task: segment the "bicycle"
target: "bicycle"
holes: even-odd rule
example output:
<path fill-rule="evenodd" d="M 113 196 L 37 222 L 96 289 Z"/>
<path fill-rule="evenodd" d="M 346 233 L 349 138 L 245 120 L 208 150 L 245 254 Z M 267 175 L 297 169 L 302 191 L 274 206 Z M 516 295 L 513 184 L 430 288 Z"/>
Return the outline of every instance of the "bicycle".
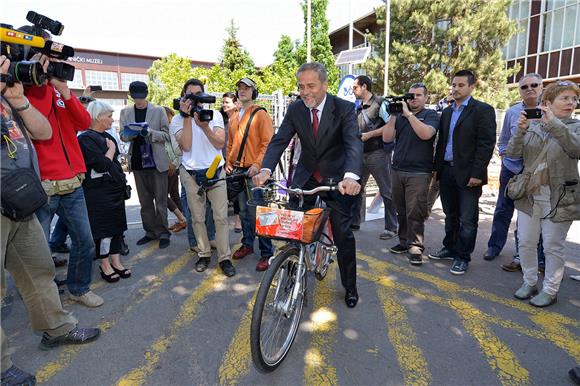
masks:
<path fill-rule="evenodd" d="M 264 200 L 270 206 L 257 206 L 256 231 L 257 236 L 283 240 L 287 242 L 270 261 L 270 265 L 263 277 L 256 298 L 252 315 L 250 337 L 252 358 L 255 365 L 260 372 L 270 372 L 275 370 L 285 358 L 296 336 L 302 313 L 307 289 L 306 272 L 314 272 L 316 279 L 323 280 L 337 253 L 337 248 L 334 243 L 329 217 L 329 209 L 325 207 L 323 201 L 318 197 L 314 208 L 309 211 L 302 211 L 304 203 L 304 196 L 313 195 L 320 192 L 337 190 L 337 186 L 321 186 L 311 190 L 292 189 L 271 181 L 262 189 L 264 193 Z M 290 195 L 298 197 L 298 210 L 288 210 L 288 203 L 275 198 L 278 189 L 285 191 Z"/>

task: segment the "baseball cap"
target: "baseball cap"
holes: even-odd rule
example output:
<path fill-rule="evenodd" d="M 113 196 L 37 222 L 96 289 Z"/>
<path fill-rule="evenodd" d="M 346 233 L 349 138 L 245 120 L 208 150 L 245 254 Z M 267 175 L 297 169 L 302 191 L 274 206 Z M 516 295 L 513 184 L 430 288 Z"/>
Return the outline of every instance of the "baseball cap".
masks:
<path fill-rule="evenodd" d="M 135 81 L 130 84 L 129 89 L 129 93 L 133 99 L 143 99 L 147 97 L 148 93 L 148 88 L 147 84 L 141 81 Z"/>
<path fill-rule="evenodd" d="M 257 89 L 257 86 L 255 82 L 249 78 L 245 77 L 244 77 L 237 82 L 236 85 L 238 85 L 241 83 L 245 84 L 246 86 L 251 87 L 255 89 Z"/>

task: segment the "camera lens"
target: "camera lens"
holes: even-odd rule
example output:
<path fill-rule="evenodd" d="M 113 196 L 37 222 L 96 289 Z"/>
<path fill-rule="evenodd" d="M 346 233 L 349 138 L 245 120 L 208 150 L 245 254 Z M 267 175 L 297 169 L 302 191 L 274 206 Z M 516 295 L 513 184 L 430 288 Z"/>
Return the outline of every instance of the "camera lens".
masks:
<path fill-rule="evenodd" d="M 19 62 L 11 63 L 8 72 L 15 80 L 20 82 L 25 85 L 34 85 L 38 86 L 43 82 L 45 78 L 45 74 L 43 70 L 42 65 L 37 61 L 21 61 Z"/>

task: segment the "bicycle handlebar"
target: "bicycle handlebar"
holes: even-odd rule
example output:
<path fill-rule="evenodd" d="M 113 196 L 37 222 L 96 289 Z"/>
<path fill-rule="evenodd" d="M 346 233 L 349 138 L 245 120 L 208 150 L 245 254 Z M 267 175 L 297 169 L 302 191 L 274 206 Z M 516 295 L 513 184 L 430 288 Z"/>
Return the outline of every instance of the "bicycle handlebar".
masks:
<path fill-rule="evenodd" d="M 261 190 L 266 190 L 270 189 L 274 186 L 286 191 L 291 194 L 298 196 L 302 196 L 313 195 L 320 192 L 329 191 L 334 191 L 338 190 L 338 185 L 333 185 L 319 186 L 313 189 L 309 190 L 305 190 L 298 188 L 292 188 L 286 187 L 274 181 L 263 187 L 256 187 L 252 188 L 252 191 L 260 189 Z"/>

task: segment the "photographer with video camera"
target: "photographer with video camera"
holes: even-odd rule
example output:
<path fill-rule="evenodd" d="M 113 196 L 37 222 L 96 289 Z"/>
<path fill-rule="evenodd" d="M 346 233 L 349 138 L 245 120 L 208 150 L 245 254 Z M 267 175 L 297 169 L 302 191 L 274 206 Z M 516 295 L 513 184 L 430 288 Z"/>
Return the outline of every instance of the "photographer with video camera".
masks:
<path fill-rule="evenodd" d="M 164 108 L 147 101 L 148 87 L 146 83 L 139 81 L 134 81 L 129 86 L 129 93 L 133 100 L 135 105 L 126 107 L 121 111 L 119 120 L 122 131 L 121 139 L 126 142 L 130 142 L 128 154 L 129 161 L 129 170 L 134 173 L 136 187 L 141 207 L 141 216 L 145 235 L 135 244 L 142 245 L 159 238 L 159 249 L 167 248 L 170 244 L 170 233 L 168 225 L 167 205 L 168 191 L 168 173 L 170 161 L 165 148 L 165 144 L 170 141 L 168 127 L 169 123 Z"/>
<path fill-rule="evenodd" d="M 76 328 L 77 320 L 62 308 L 57 287 L 54 282 L 55 270 L 46 238 L 34 211 L 46 203 L 47 198 L 40 181 L 38 164 L 34 150 L 30 140 L 41 141 L 50 139 L 53 131 L 49 122 L 38 110 L 33 107 L 24 95 L 22 84 L 15 82 L 9 86 L 6 81 L 10 62 L 3 54 L 0 58 L 0 71 L 2 75 L 0 105 L 1 125 L 2 129 L 1 152 L 2 205 L 0 249 L 2 269 L 6 268 L 11 274 L 27 308 L 33 329 L 44 332 L 39 348 L 49 349 L 62 344 L 77 344 L 89 342 L 97 338 L 101 331 L 97 328 Z M 2 385 L 34 384 L 36 377 L 12 365 L 7 337 L 1 330 L 1 381 Z"/>
<path fill-rule="evenodd" d="M 186 192 L 188 205 L 192 215 L 194 233 L 198 244 L 199 252 L 195 268 L 197 272 L 204 272 L 210 263 L 211 247 L 208 237 L 206 225 L 206 207 L 208 199 L 211 204 L 216 231 L 218 262 L 223 273 L 228 277 L 235 276 L 235 269 L 230 260 L 230 254 L 228 216 L 228 204 L 225 178 L 225 172 L 222 167 L 224 163 L 220 153 L 225 143 L 225 135 L 223 119 L 219 112 L 202 108 L 202 103 L 215 103 L 215 97 L 204 93 L 204 85 L 199 79 L 190 79 L 184 84 L 180 98 L 174 100 L 174 108 L 179 107 L 180 113 L 173 118 L 170 127 L 170 132 L 174 135 L 182 150 L 182 163 L 180 169 L 180 177 Z M 219 162 L 214 176 L 208 176 L 208 171 L 217 158 Z M 207 178 L 220 179 L 214 183 Z"/>
<path fill-rule="evenodd" d="M 77 132 L 86 130 L 90 124 L 90 116 L 68 86 L 66 78 L 71 78 L 66 74 L 58 74 L 47 70 L 51 68 L 63 68 L 55 58 L 45 55 L 42 50 L 31 48 L 32 60 L 40 63 L 45 70 L 47 78 L 38 86 L 31 85 L 25 87 L 25 94 L 32 105 L 36 108 L 49 120 L 53 133 L 52 138 L 48 140 L 33 140 L 39 161 L 42 184 L 49 198 L 49 203 L 37 211 L 38 218 L 43 227 L 47 240 L 49 240 L 51 220 L 56 213 L 63 220 L 71 235 L 71 244 L 66 282 L 69 292 L 69 298 L 88 307 L 98 307 L 104 303 L 103 299 L 90 290 L 94 252 L 94 244 L 90 226 L 82 184 L 86 170 L 84 159 L 77 138 Z M 24 26 L 20 30 L 29 33 L 42 34 L 42 38 L 48 42 L 52 36 L 38 25 Z"/>
<path fill-rule="evenodd" d="M 392 176 L 393 198 L 397 212 L 399 227 L 398 233 L 399 244 L 390 248 L 390 252 L 397 254 L 408 253 L 409 264 L 416 265 L 421 265 L 424 248 L 424 223 L 428 216 L 428 194 L 432 176 L 435 138 L 439 125 L 439 117 L 436 111 L 424 108 L 427 101 L 427 87 L 422 83 L 414 83 L 410 88 L 408 94 L 414 97 L 401 102 L 401 112 L 392 114 L 383 132 L 383 142 L 395 142 L 393 160 L 393 171 Z"/>

